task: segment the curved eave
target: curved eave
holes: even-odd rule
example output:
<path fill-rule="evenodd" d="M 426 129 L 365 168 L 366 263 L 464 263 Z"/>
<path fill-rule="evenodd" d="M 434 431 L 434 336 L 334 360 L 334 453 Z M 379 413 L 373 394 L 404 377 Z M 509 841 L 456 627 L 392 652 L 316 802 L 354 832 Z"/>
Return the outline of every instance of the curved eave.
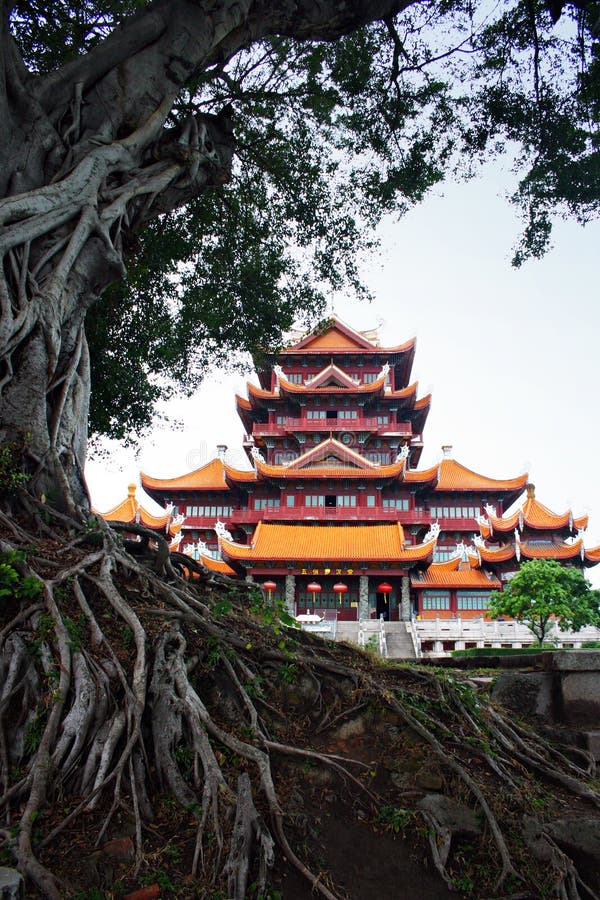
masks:
<path fill-rule="evenodd" d="M 404 536 L 401 524 L 342 527 L 344 526 L 267 524 L 260 522 L 255 531 L 251 545 L 244 545 L 221 538 L 221 551 L 231 561 L 261 562 L 266 560 L 279 561 L 302 561 L 327 560 L 352 562 L 356 564 L 362 562 L 387 562 L 399 565 L 430 560 L 436 544 L 435 538 L 422 545 L 404 547 Z"/>
<path fill-rule="evenodd" d="M 480 558 L 483 562 L 494 563 L 499 563 L 509 561 L 515 557 L 515 547 L 513 543 L 509 543 L 498 548 L 492 548 L 478 547 L 478 550 Z"/>
<path fill-rule="evenodd" d="M 402 480 L 408 483 L 415 483 L 425 485 L 430 485 L 437 480 L 438 472 L 438 466 L 436 465 L 425 470 L 406 470 Z"/>
<path fill-rule="evenodd" d="M 105 521 L 112 521 L 129 523 L 134 522 L 137 512 L 137 502 L 132 497 L 128 497 L 105 513 L 97 512 Z"/>
<path fill-rule="evenodd" d="M 507 517 L 499 517 L 488 515 L 488 520 L 491 527 L 487 527 L 487 534 L 482 527 L 481 531 L 484 537 L 487 537 L 491 531 L 496 532 L 512 532 L 519 525 L 520 517 L 520 512 L 519 510 Z"/>
<path fill-rule="evenodd" d="M 390 465 L 368 468 L 316 466 L 312 467 L 296 468 L 268 464 L 256 459 L 257 471 L 262 477 L 285 480 L 302 479 L 336 479 L 340 478 L 357 480 L 361 479 L 374 480 L 397 478 L 403 470 L 404 461 Z"/>
<path fill-rule="evenodd" d="M 385 385 L 385 376 L 382 376 L 375 381 L 369 384 L 365 384 L 349 386 L 329 385 L 323 387 L 294 384 L 283 377 L 279 377 L 279 382 L 281 394 L 286 394 L 294 396 L 302 395 L 306 396 L 315 395 L 319 396 L 326 395 L 348 395 L 349 393 L 363 395 L 382 393 Z M 277 398 L 280 396 L 276 394 L 270 396 Z"/>
<path fill-rule="evenodd" d="M 560 560 L 573 559 L 581 556 L 582 541 L 580 539 L 571 544 L 557 543 L 542 545 L 532 544 L 528 542 L 522 542 L 520 545 L 521 556 L 530 559 L 541 559 Z"/>
<path fill-rule="evenodd" d="M 140 471 L 141 482 L 144 489 L 151 491 L 196 490 L 228 490 L 224 476 L 224 466 L 221 460 L 218 458 L 197 469 L 183 475 L 168 479 L 156 478 Z"/>
<path fill-rule="evenodd" d="M 586 549 L 584 552 L 585 560 L 585 565 L 592 566 L 600 563 L 600 546 L 596 546 L 598 547 Z"/>
<path fill-rule="evenodd" d="M 574 519 L 573 522 L 575 529 L 580 530 L 586 529 L 588 527 L 588 523 L 589 519 L 588 515 L 585 515 Z"/>
<path fill-rule="evenodd" d="M 410 407 L 414 409 L 420 401 L 416 401 L 415 399 L 418 387 L 418 382 L 414 382 L 405 387 L 405 388 L 393 391 L 386 391 L 383 398 L 387 401 L 393 400 L 396 401 L 401 400 L 414 401 L 414 403 L 410 403 Z"/>
<path fill-rule="evenodd" d="M 502 586 L 500 580 L 494 576 L 489 576 L 479 569 L 465 569 L 449 570 L 438 564 L 432 564 L 423 574 L 411 576 L 411 586 L 418 590 L 434 587 L 457 588 L 471 588 L 493 590 L 498 589 Z"/>
<path fill-rule="evenodd" d="M 206 570 L 212 573 L 216 573 L 236 577 L 236 573 L 224 560 L 216 560 L 210 556 L 201 555 L 199 560 Z"/>
<path fill-rule="evenodd" d="M 523 490 L 528 480 L 527 473 L 512 479 L 494 479 L 481 475 L 451 459 L 442 459 L 439 467 L 440 471 L 435 491 L 440 492 L 485 490 L 503 494 Z"/>
<path fill-rule="evenodd" d="M 258 481 L 256 473 L 254 470 L 237 470 L 226 464 L 224 464 L 224 471 L 227 482 L 233 484 L 242 484 L 255 483 Z"/>
<path fill-rule="evenodd" d="M 131 498 L 128 498 L 105 513 L 99 513 L 104 520 L 110 522 L 122 522 L 128 524 L 136 523 L 153 530 L 161 530 L 165 528 L 170 518 L 170 513 L 158 516 L 152 514 L 142 507 L 138 507 L 137 502 Z M 170 533 L 176 533 L 177 529 L 174 526 Z"/>

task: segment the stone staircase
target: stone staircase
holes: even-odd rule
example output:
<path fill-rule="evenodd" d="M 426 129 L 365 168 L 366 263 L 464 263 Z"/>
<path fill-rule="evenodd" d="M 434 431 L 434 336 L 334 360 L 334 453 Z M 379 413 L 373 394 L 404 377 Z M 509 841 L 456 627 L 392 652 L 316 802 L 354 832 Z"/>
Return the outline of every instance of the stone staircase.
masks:
<path fill-rule="evenodd" d="M 411 636 L 406 630 L 406 622 L 385 622 L 385 629 L 387 648 L 387 659 L 415 659 L 415 653 Z M 359 622 L 352 622 L 338 621 L 337 626 L 336 640 L 358 644 Z M 378 637 L 380 629 L 380 620 L 363 620 L 365 639 L 368 646 L 370 636 Z M 377 650 L 377 644 L 373 641 L 375 645 L 373 649 Z"/>

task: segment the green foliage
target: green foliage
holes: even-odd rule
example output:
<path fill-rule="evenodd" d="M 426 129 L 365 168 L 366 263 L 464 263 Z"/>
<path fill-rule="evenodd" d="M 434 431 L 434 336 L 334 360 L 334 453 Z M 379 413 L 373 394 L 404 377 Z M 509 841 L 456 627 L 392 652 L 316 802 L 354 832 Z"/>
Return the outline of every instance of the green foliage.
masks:
<path fill-rule="evenodd" d="M 25 484 L 30 476 L 23 472 L 23 453 L 29 440 L 26 434 L 21 441 L 6 441 L 0 445 L 0 494 L 11 494 L 16 488 Z"/>
<path fill-rule="evenodd" d="M 35 576 L 23 574 L 24 553 L 17 551 L 0 552 L 0 602 L 14 601 L 23 602 L 35 600 L 43 591 L 42 581 Z"/>
<path fill-rule="evenodd" d="M 414 820 L 415 814 L 413 810 L 395 807 L 392 805 L 383 805 L 380 809 L 378 815 L 378 822 L 386 828 L 386 830 L 390 830 L 396 833 L 404 833 Z"/>
<path fill-rule="evenodd" d="M 553 623 L 556 619 L 561 630 L 579 630 L 582 626 L 600 623 L 600 592 L 589 589 L 590 585 L 579 569 L 561 566 L 558 562 L 541 559 L 525 562 L 502 592 L 492 592 L 489 611 L 492 616 L 506 615 L 526 624 L 534 634 L 541 646 Z"/>
<path fill-rule="evenodd" d="M 297 666 L 291 663 L 285 663 L 277 668 L 277 674 L 282 681 L 287 684 L 294 684 L 298 679 L 299 675 L 299 671 Z"/>
<path fill-rule="evenodd" d="M 24 747 L 27 753 L 31 755 L 37 751 L 44 731 L 47 719 L 47 711 L 43 710 L 29 723 L 25 731 L 24 738 Z"/>
<path fill-rule="evenodd" d="M 214 112 L 231 103 L 234 111 L 237 155 L 231 182 L 153 223 L 128 251 L 129 284 L 116 287 L 89 313 L 86 328 L 91 351 L 93 385 L 90 422 L 92 432 L 129 440 L 151 423 L 155 404 L 178 391 L 192 392 L 212 363 L 230 367 L 243 365 L 238 350 L 259 357 L 262 350 L 277 347 L 293 320 L 312 323 L 323 313 L 325 297 L 334 290 L 366 296 L 360 277 L 361 257 L 374 248 L 373 229 L 385 214 L 400 215 L 449 174 L 468 178 L 482 161 L 508 147 L 515 152 L 520 181 L 512 198 L 523 215 L 524 231 L 513 261 L 518 265 L 548 248 L 554 212 L 584 221 L 597 214 L 600 206 L 600 54 L 596 37 L 598 3 L 566 7 L 556 28 L 547 5 L 539 0 L 511 0 L 494 6 L 445 0 L 409 4 L 392 24 L 375 23 L 336 41 L 315 43 L 275 36 L 248 47 L 205 73 L 194 73 L 173 110 L 172 121 L 180 121 L 192 110 Z M 142 0 L 60 0 L 51 7 L 36 0 L 17 0 L 11 7 L 11 33 L 33 73 L 47 73 L 93 49 L 116 27 L 135 13 L 146 14 Z"/>

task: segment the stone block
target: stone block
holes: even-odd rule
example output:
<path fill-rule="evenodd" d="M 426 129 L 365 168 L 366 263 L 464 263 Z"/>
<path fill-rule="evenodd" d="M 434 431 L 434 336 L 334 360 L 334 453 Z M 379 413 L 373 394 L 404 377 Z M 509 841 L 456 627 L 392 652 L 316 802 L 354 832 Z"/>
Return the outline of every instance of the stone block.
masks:
<path fill-rule="evenodd" d="M 600 723 L 600 669 L 596 671 L 572 670 L 568 671 L 562 670 L 560 676 L 561 706 L 561 718 L 568 724 Z"/>
<path fill-rule="evenodd" d="M 583 671 L 596 671 L 600 674 L 600 650 L 566 650 L 543 654 L 545 669 L 564 672 Z"/>
<path fill-rule="evenodd" d="M 600 730 L 592 730 L 588 731 L 584 731 L 579 733 L 579 742 L 582 747 L 589 752 L 592 757 L 596 762 L 600 762 Z"/>
<path fill-rule="evenodd" d="M 476 836 L 481 834 L 481 825 L 477 813 L 469 807 L 450 797 L 440 794 L 429 794 L 416 803 L 416 808 L 428 814 L 443 828 L 447 829 L 454 835 Z"/>
<path fill-rule="evenodd" d="M 552 721 L 554 717 L 555 701 L 554 676 L 548 672 L 516 673 L 511 672 L 500 674 L 493 686 L 491 692 L 491 698 L 497 703 L 524 716 L 534 716 L 546 721 Z"/>

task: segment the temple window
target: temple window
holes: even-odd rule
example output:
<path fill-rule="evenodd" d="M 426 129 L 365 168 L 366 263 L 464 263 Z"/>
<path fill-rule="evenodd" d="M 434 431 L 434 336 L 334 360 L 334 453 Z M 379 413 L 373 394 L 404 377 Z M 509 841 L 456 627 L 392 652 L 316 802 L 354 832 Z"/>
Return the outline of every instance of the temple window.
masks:
<path fill-rule="evenodd" d="M 356 410 L 340 410 L 338 413 L 338 418 L 343 419 L 357 419 L 358 414 Z"/>
<path fill-rule="evenodd" d="M 254 498 L 254 509 L 261 510 L 267 508 L 279 508 L 280 504 L 280 498 Z"/>
<path fill-rule="evenodd" d="M 366 498 L 366 506 L 371 508 L 375 507 L 376 503 L 376 499 L 375 495 L 367 495 Z"/>
<path fill-rule="evenodd" d="M 477 518 L 481 513 L 481 508 L 478 506 L 432 506 L 430 509 L 430 513 L 432 517 L 443 518 Z"/>
<path fill-rule="evenodd" d="M 357 503 L 357 499 L 356 495 L 351 495 L 345 496 L 340 494 L 337 498 L 337 507 L 356 507 Z"/>
<path fill-rule="evenodd" d="M 433 558 L 433 562 L 444 562 L 456 555 L 456 551 L 455 547 L 451 548 L 436 547 L 434 551 Z"/>
<path fill-rule="evenodd" d="M 363 383 L 367 384 L 375 382 L 379 376 L 379 372 L 364 372 L 363 375 Z"/>
<path fill-rule="evenodd" d="M 423 591 L 422 598 L 422 610 L 449 610 L 450 606 L 450 592 L 447 590 L 429 590 L 427 591 Z"/>
<path fill-rule="evenodd" d="M 305 507 L 319 507 L 325 505 L 325 499 L 324 495 L 306 495 L 305 500 Z"/>
<path fill-rule="evenodd" d="M 293 507 L 295 504 L 295 496 L 293 495 L 289 495 L 289 493 L 286 497 L 286 506 L 289 507 Z"/>
<path fill-rule="evenodd" d="M 477 591 L 457 591 L 457 610 L 488 610 L 490 593 Z"/>
<path fill-rule="evenodd" d="M 383 508 L 393 508 L 408 511 L 409 507 L 409 502 L 408 498 L 383 498 Z"/>
<path fill-rule="evenodd" d="M 186 508 L 186 516 L 191 517 L 229 517 L 232 513 L 232 506 L 214 505 L 188 505 Z"/>
<path fill-rule="evenodd" d="M 298 384 L 303 384 L 303 373 L 290 373 L 286 375 L 287 380 L 291 383 Z"/>
<path fill-rule="evenodd" d="M 366 459 L 375 464 L 381 465 L 385 465 L 389 463 L 389 452 L 381 451 L 369 451 L 364 454 Z"/>
<path fill-rule="evenodd" d="M 306 410 L 306 418 L 309 420 L 320 419 L 324 419 L 328 416 L 326 410 L 313 410 Z"/>

